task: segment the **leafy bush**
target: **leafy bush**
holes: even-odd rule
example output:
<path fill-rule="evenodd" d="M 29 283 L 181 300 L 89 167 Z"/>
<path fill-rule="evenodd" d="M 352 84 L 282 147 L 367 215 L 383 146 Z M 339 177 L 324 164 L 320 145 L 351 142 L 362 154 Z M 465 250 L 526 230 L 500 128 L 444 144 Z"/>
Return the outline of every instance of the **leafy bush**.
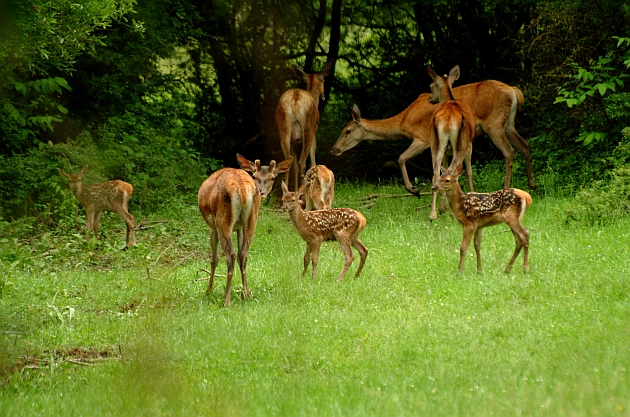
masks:
<path fill-rule="evenodd" d="M 212 159 L 203 160 L 192 148 L 192 143 L 180 120 L 172 115 L 160 113 L 156 106 L 144 106 L 141 112 L 126 112 L 122 115 L 109 118 L 104 124 L 82 132 L 76 139 L 57 144 L 37 142 L 37 146 L 12 156 L 0 155 L 0 198 L 3 202 L 0 212 L 0 218 L 14 218 L 37 215 L 48 225 L 58 225 L 60 219 L 76 215 L 78 204 L 69 191 L 66 181 L 58 175 L 57 168 L 61 168 L 69 172 L 76 172 L 84 165 L 89 165 L 89 170 L 84 179 L 84 183 L 91 184 L 113 179 L 120 179 L 131 183 L 134 187 L 134 194 L 131 201 L 132 212 L 142 210 L 153 211 L 180 195 L 187 195 L 195 192 L 206 177 L 207 170 L 215 170 L 221 167 L 219 162 Z M 166 104 L 160 108 L 169 108 Z"/>
<path fill-rule="evenodd" d="M 590 186 L 581 190 L 577 195 L 575 200 L 567 211 L 567 220 L 577 220 L 584 221 L 589 224 L 605 224 L 630 213 L 630 128 L 625 128 L 622 132 L 623 139 L 618 145 L 610 157 L 606 158 L 606 163 L 610 164 L 613 168 L 609 170 L 606 179 L 594 181 Z"/>

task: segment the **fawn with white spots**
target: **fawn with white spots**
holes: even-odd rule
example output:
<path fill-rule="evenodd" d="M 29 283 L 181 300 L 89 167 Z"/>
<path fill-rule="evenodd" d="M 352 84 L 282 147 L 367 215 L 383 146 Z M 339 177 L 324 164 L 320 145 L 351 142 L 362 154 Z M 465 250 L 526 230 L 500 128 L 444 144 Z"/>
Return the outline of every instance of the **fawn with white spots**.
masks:
<path fill-rule="evenodd" d="M 431 139 L 430 143 L 432 156 L 434 174 L 433 179 L 434 183 L 440 176 L 440 170 L 448 145 L 452 148 L 453 156 L 449 169 L 455 170 L 465 160 L 470 191 L 474 191 L 472 177 L 471 157 L 472 153 L 472 141 L 475 135 L 474 117 L 471 109 L 466 100 L 456 100 L 453 94 L 452 87 L 454 81 L 458 79 L 460 74 L 459 66 L 453 67 L 448 76 L 438 76 L 431 67 L 427 65 L 427 69 L 434 82 L 430 85 L 432 93 L 428 101 L 433 104 L 439 103 L 431 122 Z M 437 218 L 436 204 L 437 192 L 433 191 L 430 219 L 433 220 Z"/>
<path fill-rule="evenodd" d="M 206 295 L 211 294 L 216 268 L 219 261 L 218 246 L 219 242 L 226 256 L 227 270 L 227 281 L 224 302 L 224 307 L 229 307 L 231 302 L 230 297 L 236 255 L 232 241 L 232 233 L 236 230 L 238 241 L 238 262 L 241 273 L 243 289 L 242 298 L 251 300 L 251 295 L 247 285 L 246 270 L 248 254 L 255 232 L 261 200 L 271 191 L 275 179 L 278 174 L 289 171 L 293 158 L 287 159 L 278 164 L 272 160 L 268 166 L 262 166 L 259 160 L 252 162 L 237 154 L 238 163 L 243 169 L 224 168 L 217 171 L 204 181 L 198 192 L 198 206 L 203 217 L 211 231 L 211 243 L 212 253 L 210 277 Z M 249 175 L 245 171 L 252 171 L 253 177 Z"/>
<path fill-rule="evenodd" d="M 513 188 L 505 189 L 489 193 L 463 193 L 459 185 L 458 180 L 461 170 L 461 165 L 455 174 L 448 170 L 433 184 L 433 191 L 445 191 L 451 212 L 455 218 L 463 227 L 463 238 L 460 249 L 460 259 L 458 272 L 461 273 L 469 245 L 474 234 L 474 245 L 477 258 L 477 271 L 482 272 L 481 253 L 481 245 L 483 228 L 503 223 L 509 226 L 514 236 L 516 245 L 514 253 L 504 272 L 510 272 L 515 260 L 523 248 L 524 258 L 524 270 L 529 271 L 528 259 L 529 239 L 529 233 L 522 224 L 526 209 L 532 205 L 532 199 L 530 194 L 522 190 Z"/>
<path fill-rule="evenodd" d="M 337 281 L 343 279 L 354 259 L 351 246 L 358 250 L 360 257 L 360 263 L 354 278 L 359 276 L 364 266 L 368 253 L 368 248 L 359 240 L 359 235 L 366 225 L 366 218 L 360 213 L 352 209 L 344 208 L 317 210 L 307 212 L 303 211 L 295 192 L 289 192 L 287 185 L 282 181 L 283 201 L 282 209 L 289 212 L 291 220 L 302 238 L 306 243 L 306 252 L 304 258 L 304 265 L 303 276 L 306 272 L 309 264 L 312 260 L 312 278 L 316 279 L 317 266 L 321 242 L 336 240 L 338 241 L 345 257 L 345 263 Z"/>
<path fill-rule="evenodd" d="M 82 204 L 86 211 L 87 223 L 87 227 L 86 240 L 89 240 L 91 231 L 93 228 L 96 239 L 98 239 L 98 229 L 101 217 L 103 211 L 110 211 L 115 213 L 125 221 L 126 225 L 126 246 L 128 249 L 131 239 L 131 245 L 136 246 L 134 217 L 128 211 L 128 202 L 133 192 L 133 186 L 126 182 L 118 180 L 108 181 L 87 186 L 83 186 L 82 179 L 89 167 L 85 165 L 78 174 L 68 174 L 63 169 L 58 169 L 60 175 L 68 179 L 71 192 L 76 199 Z"/>
<path fill-rule="evenodd" d="M 298 193 L 299 199 L 305 203 L 305 210 L 310 212 L 314 208 L 317 210 L 330 209 L 334 198 L 334 184 L 335 180 L 333 172 L 324 165 L 317 165 L 310 168 L 306 173 L 304 179 L 305 183 L 300 188 Z"/>

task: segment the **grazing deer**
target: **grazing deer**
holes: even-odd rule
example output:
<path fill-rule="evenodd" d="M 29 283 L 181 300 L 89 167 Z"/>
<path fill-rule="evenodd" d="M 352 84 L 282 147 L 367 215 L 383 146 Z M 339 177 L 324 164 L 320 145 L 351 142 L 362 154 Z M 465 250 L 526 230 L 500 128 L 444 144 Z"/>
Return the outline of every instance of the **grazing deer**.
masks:
<path fill-rule="evenodd" d="M 532 203 L 532 198 L 528 193 L 519 189 L 511 188 L 488 193 L 463 193 L 459 185 L 458 180 L 461 170 L 461 165 L 456 173 L 448 170 L 433 184 L 433 191 L 445 191 L 451 212 L 463 228 L 463 238 L 460 249 L 460 259 L 458 271 L 461 274 L 465 257 L 471 241 L 474 234 L 474 245 L 477 258 L 477 270 L 482 272 L 481 252 L 482 230 L 486 227 L 506 222 L 514 234 L 516 245 L 514 253 L 504 272 L 510 272 L 514 263 L 522 248 L 524 253 L 524 270 L 529 271 L 528 259 L 529 233 L 521 223 L 527 209 Z"/>
<path fill-rule="evenodd" d="M 203 217 L 211 231 L 211 243 L 212 253 L 210 277 L 206 295 L 211 294 L 216 268 L 219 261 L 218 244 L 219 242 L 226 256 L 227 268 L 227 280 L 224 307 L 230 307 L 230 295 L 236 255 L 232 241 L 232 233 L 236 230 L 238 239 L 238 262 L 241 273 L 243 289 L 242 298 L 251 299 L 251 295 L 247 285 L 246 274 L 246 266 L 248 254 L 255 232 L 261 200 L 271 191 L 275 177 L 279 174 L 288 171 L 292 162 L 291 158 L 285 160 L 278 164 L 272 160 L 268 166 L 262 166 L 259 160 L 252 162 L 237 154 L 237 160 L 242 169 L 224 168 L 217 171 L 204 181 L 198 192 L 198 206 Z M 253 173 L 253 178 L 245 172 L 249 171 Z"/>
<path fill-rule="evenodd" d="M 85 165 L 78 174 L 68 174 L 63 169 L 58 169 L 60 175 L 68 179 L 71 192 L 86 210 L 87 224 L 86 240 L 89 241 L 90 237 L 90 233 L 92 229 L 97 240 L 98 240 L 98 228 L 103 211 L 110 211 L 115 213 L 125 221 L 126 225 L 126 249 L 130 244 L 130 236 L 132 246 L 136 246 L 134 217 L 128 211 L 128 202 L 133 192 L 133 186 L 126 182 L 118 180 L 108 181 L 87 186 L 83 186 L 82 179 L 88 169 L 88 165 Z"/>
<path fill-rule="evenodd" d="M 314 208 L 317 210 L 330 209 L 334 198 L 334 173 L 324 165 L 317 165 L 310 168 L 306 173 L 304 178 L 306 182 L 300 188 L 298 194 L 299 199 L 305 203 L 305 210 L 310 212 Z"/>
<path fill-rule="evenodd" d="M 472 109 L 475 126 L 475 136 L 486 133 L 502 153 L 506 161 L 506 167 L 503 188 L 510 188 L 515 146 L 523 154 L 526 166 L 529 188 L 535 188 L 529 143 L 523 139 L 515 129 L 514 122 L 517 111 L 523 103 L 523 94 L 519 89 L 495 80 L 487 80 L 454 88 L 453 93 L 457 99 L 465 100 Z M 399 157 L 398 162 L 406 190 L 413 194 L 418 194 L 418 190 L 414 189 L 407 173 L 406 162 L 430 147 L 430 133 L 431 121 L 436 108 L 428 100 L 430 93 L 421 95 L 402 112 L 390 118 L 375 120 L 362 119 L 359 108 L 355 104 L 351 111 L 352 119 L 345 127 L 330 152 L 337 157 L 365 140 L 388 140 L 411 139 L 412 143 Z"/>
<path fill-rule="evenodd" d="M 432 93 L 428 101 L 433 104 L 439 104 L 431 121 L 431 150 L 434 174 L 433 182 L 437 181 L 440 175 L 443 159 L 448 145 L 453 150 L 453 157 L 449 168 L 454 169 L 466 160 L 466 170 L 470 191 L 474 191 L 472 176 L 471 154 L 475 128 L 473 120 L 472 110 L 465 100 L 456 100 L 453 95 L 452 88 L 454 81 L 458 79 L 460 74 L 459 66 L 453 67 L 448 75 L 440 76 L 427 64 L 427 70 L 434 82 L 430 85 Z M 433 191 L 430 219 L 433 220 L 437 218 L 436 204 L 437 192 Z"/>
<path fill-rule="evenodd" d="M 275 115 L 277 125 L 279 133 L 281 147 L 285 158 L 292 156 L 295 162 L 291 171 L 293 178 L 293 190 L 298 190 L 305 172 L 307 156 L 310 156 L 310 165 L 315 167 L 316 136 L 320 114 L 318 109 L 319 99 L 325 100 L 324 91 L 324 78 L 332 72 L 334 61 L 330 60 L 319 73 L 308 74 L 294 64 L 293 69 L 295 75 L 306 82 L 306 90 L 294 88 L 287 91 L 281 96 Z M 289 171 L 285 176 L 285 181 L 289 183 Z"/>
<path fill-rule="evenodd" d="M 322 242 L 334 240 L 338 241 L 345 257 L 344 266 L 337 280 L 342 280 L 354 259 L 351 246 L 359 252 L 361 260 L 354 278 L 358 278 L 363 268 L 368 254 L 368 248 L 359 240 L 359 235 L 366 225 L 366 218 L 357 211 L 347 208 L 319 210 L 307 212 L 303 211 L 295 192 L 290 192 L 283 180 L 282 184 L 283 200 L 282 210 L 289 212 L 290 217 L 298 232 L 306 244 L 306 252 L 304 258 L 304 269 L 302 275 L 306 273 L 309 264 L 312 260 L 312 277 L 315 281 L 320 247 Z"/>

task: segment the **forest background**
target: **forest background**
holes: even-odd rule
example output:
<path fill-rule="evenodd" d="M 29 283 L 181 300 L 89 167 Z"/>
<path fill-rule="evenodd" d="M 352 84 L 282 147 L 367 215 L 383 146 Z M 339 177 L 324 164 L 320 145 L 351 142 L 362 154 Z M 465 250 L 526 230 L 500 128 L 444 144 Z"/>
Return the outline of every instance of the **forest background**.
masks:
<path fill-rule="evenodd" d="M 418 0 L 414 1 L 298 0 L 87 0 L 75 3 L 62 0 L 0 0 L 0 221 L 6 225 L 18 218 L 31 217 L 52 227 L 61 216 L 75 215 L 76 205 L 56 168 L 72 172 L 89 163 L 87 183 L 119 178 L 135 185 L 132 212 L 154 211 L 180 197 L 189 201 L 208 174 L 223 166 L 234 166 L 236 152 L 265 162 L 282 159 L 273 115 L 280 95 L 290 87 L 305 87 L 292 73 L 291 64 L 300 65 L 307 73 L 319 71 L 328 60 L 335 59 L 335 70 L 326 80 L 326 101 L 320 103 L 321 116 L 316 160 L 331 167 L 339 180 L 400 180 L 400 170 L 391 164 L 410 143 L 406 141 L 364 143 L 336 158 L 328 153 L 350 117 L 350 109 L 355 102 L 366 119 L 381 119 L 401 112 L 421 93 L 429 92 L 430 79 L 424 66 L 431 64 L 440 74 L 459 64 L 463 73 L 457 85 L 493 78 L 522 89 L 526 100 L 517 117 L 517 130 L 530 142 L 538 190 L 555 189 L 582 197 L 585 218 L 601 222 L 602 209 L 630 212 L 630 129 L 630 85 L 630 4 L 616 0 Z M 504 159 L 487 137 L 476 140 L 473 157 L 476 170 L 503 172 Z M 430 176 L 429 151 L 411 161 L 410 175 L 420 183 Z M 513 186 L 527 189 L 523 157 L 516 152 Z M 497 190 L 503 176 L 497 175 Z"/>

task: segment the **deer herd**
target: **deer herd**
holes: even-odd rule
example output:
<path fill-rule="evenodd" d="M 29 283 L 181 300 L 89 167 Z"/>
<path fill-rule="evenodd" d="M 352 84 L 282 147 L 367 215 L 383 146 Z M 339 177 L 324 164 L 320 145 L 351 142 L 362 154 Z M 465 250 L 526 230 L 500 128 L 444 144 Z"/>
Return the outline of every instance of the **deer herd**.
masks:
<path fill-rule="evenodd" d="M 412 194 L 420 194 L 410 183 L 405 162 L 430 147 L 433 165 L 431 220 L 437 218 L 436 202 L 438 191 L 443 193 L 453 216 L 463 228 L 458 272 L 462 272 L 465 257 L 473 236 L 478 271 L 482 271 L 481 254 L 482 229 L 490 226 L 506 222 L 515 237 L 515 250 L 504 271 L 510 271 L 519 253 L 523 250 L 524 268 L 528 272 L 529 233 L 521 222 L 532 200 L 528 192 L 510 187 L 515 147 L 524 155 L 529 187 L 534 188 L 529 145 L 518 133 L 514 126 L 516 112 L 523 102 L 523 94 L 519 89 L 497 81 L 490 80 L 452 88 L 461 73 L 457 65 L 447 75 L 440 76 L 428 65 L 427 70 L 432 79 L 430 94 L 422 94 L 403 112 L 387 119 L 377 120 L 364 120 L 355 104 L 351 111 L 352 119 L 346 126 L 330 151 L 336 157 L 365 140 L 412 139 L 412 144 L 398 159 L 405 188 Z M 215 172 L 203 182 L 198 193 L 198 206 L 203 218 L 210 228 L 211 266 L 207 295 L 211 293 L 219 257 L 219 243 L 227 262 L 227 279 L 224 305 L 229 307 L 235 261 L 238 261 L 242 279 L 242 298 L 251 299 L 246 277 L 248 252 L 253 240 L 262 199 L 270 194 L 277 176 L 286 173 L 282 184 L 282 210 L 288 212 L 290 220 L 306 245 L 303 276 L 312 263 L 312 278 L 316 279 L 320 247 L 324 241 L 338 241 L 346 261 L 336 281 L 342 280 L 354 260 L 352 246 L 358 251 L 361 259 L 354 278 L 359 276 L 366 262 L 368 249 L 358 237 L 366 226 L 366 218 L 359 212 L 349 208 L 332 208 L 335 181 L 333 171 L 315 162 L 316 136 L 320 115 L 318 107 L 320 97 L 324 101 L 324 78 L 333 71 L 333 61 L 329 61 L 319 73 L 309 74 L 294 65 L 294 74 L 306 82 L 306 90 L 292 88 L 281 96 L 275 114 L 281 146 L 285 158 L 280 164 L 272 160 L 267 167 L 237 154 L 237 161 L 242 169 L 224 168 Z M 125 221 L 127 230 L 126 247 L 135 246 L 134 219 L 126 207 L 134 189 L 130 184 L 117 180 L 86 186 L 81 183 L 87 165 L 77 174 L 69 174 L 59 168 L 59 174 L 68 179 L 72 194 L 86 209 L 88 241 L 92 228 L 97 239 L 99 222 L 103 211 L 113 211 Z M 471 162 L 473 139 L 485 131 L 507 160 L 502 190 L 486 193 L 474 193 Z M 464 194 L 458 182 L 465 161 L 469 192 Z M 238 254 L 232 243 L 232 233 L 237 232 Z M 310 169 L 306 170 L 306 162 L 310 157 Z"/>

